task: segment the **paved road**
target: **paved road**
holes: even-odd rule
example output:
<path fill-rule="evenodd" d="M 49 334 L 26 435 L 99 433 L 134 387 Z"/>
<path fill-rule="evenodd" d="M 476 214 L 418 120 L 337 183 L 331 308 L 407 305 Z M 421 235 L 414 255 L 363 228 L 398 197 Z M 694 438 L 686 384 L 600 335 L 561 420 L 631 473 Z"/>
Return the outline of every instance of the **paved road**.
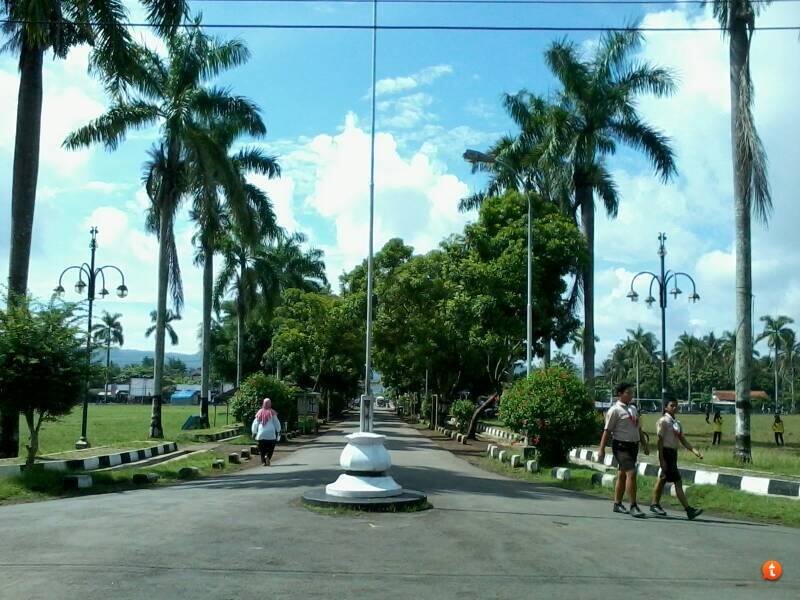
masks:
<path fill-rule="evenodd" d="M 257 467 L 239 473 L 165 488 L 0 507 L 0 600 L 120 599 L 171 600 L 304 598 L 476 598 L 692 598 L 800 598 L 800 532 L 792 529 L 701 517 L 697 522 L 651 518 L 644 520 L 613 514 L 607 501 L 515 481 L 476 469 L 384 412 L 375 430 L 388 435 L 395 478 L 406 487 L 426 491 L 435 509 L 419 513 L 354 515 L 318 514 L 303 508 L 299 499 L 304 490 L 331 482 L 339 475 L 338 456 L 344 444 L 342 436 L 355 430 L 356 422 L 347 423 L 267 468 Z M 768 583 L 760 580 L 760 566 L 767 558 L 781 561 L 785 570 L 781 582 Z"/>

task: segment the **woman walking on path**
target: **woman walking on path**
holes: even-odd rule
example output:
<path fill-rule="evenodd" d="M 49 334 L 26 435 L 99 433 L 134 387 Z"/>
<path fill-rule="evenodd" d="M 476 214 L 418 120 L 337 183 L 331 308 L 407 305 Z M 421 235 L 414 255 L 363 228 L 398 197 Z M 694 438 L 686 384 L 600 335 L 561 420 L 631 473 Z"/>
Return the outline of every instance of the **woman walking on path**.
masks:
<path fill-rule="evenodd" d="M 774 422 L 772 425 L 772 429 L 774 433 L 775 440 L 776 446 L 783 446 L 784 444 L 783 436 L 784 432 L 784 423 L 781 419 L 780 415 L 776 414 L 774 418 Z"/>
<path fill-rule="evenodd" d="M 254 439 L 258 441 L 259 452 L 261 457 L 262 465 L 269 467 L 275 446 L 280 437 L 281 425 L 276 412 L 272 408 L 271 398 L 264 398 L 262 408 L 257 412 L 251 427 L 251 431 Z"/>
<path fill-rule="evenodd" d="M 721 416 L 719 409 L 714 413 L 713 424 L 713 434 L 712 445 L 721 445 L 721 438 L 723 419 Z"/>

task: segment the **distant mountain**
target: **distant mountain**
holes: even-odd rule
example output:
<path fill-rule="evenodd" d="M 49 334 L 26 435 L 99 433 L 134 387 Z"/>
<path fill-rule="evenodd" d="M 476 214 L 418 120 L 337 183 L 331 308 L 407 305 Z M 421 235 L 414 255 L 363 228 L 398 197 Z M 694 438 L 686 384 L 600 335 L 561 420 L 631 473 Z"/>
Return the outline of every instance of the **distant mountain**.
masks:
<path fill-rule="evenodd" d="M 112 347 L 111 352 L 111 361 L 122 367 L 133 365 L 140 365 L 145 357 L 153 358 L 155 354 L 151 351 L 119 348 Z M 189 369 L 197 369 L 201 368 L 201 355 L 199 352 L 195 354 L 186 354 L 167 352 L 166 359 L 175 358 L 184 362 Z M 104 350 L 96 352 L 96 360 L 105 361 L 106 355 Z"/>

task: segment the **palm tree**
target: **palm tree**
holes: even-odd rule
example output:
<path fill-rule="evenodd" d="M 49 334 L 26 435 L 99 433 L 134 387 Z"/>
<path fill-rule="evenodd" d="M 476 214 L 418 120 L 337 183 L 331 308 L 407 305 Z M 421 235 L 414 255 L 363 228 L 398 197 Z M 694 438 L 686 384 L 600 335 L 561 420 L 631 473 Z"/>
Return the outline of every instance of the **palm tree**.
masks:
<path fill-rule="evenodd" d="M 119 320 L 123 315 L 119 313 L 111 314 L 104 310 L 100 323 L 93 326 L 95 341 L 99 343 L 105 343 L 106 347 L 107 355 L 105 379 L 105 390 L 104 400 L 108 402 L 108 393 L 110 362 L 110 349 L 112 344 L 120 346 L 124 345 L 123 328 Z"/>
<path fill-rule="evenodd" d="M 788 376 L 790 385 L 791 401 L 791 412 L 794 413 L 795 409 L 795 366 L 800 356 L 800 342 L 796 341 L 796 335 L 794 331 L 790 329 L 785 335 L 783 340 L 784 352 L 784 371 Z"/>
<path fill-rule="evenodd" d="M 264 136 L 265 128 L 257 107 L 245 98 L 232 95 L 227 88 L 207 87 L 207 82 L 223 71 L 244 63 L 250 56 L 243 42 L 236 40 L 222 42 L 203 33 L 198 17 L 191 29 L 171 37 L 167 42 L 168 61 L 146 47 L 136 47 L 137 67 L 130 76 L 131 93 L 114 95 L 111 107 L 106 113 L 69 136 L 64 144 L 70 148 L 84 147 L 100 142 L 113 151 L 130 131 L 159 124 L 161 138 L 145 166 L 145 182 L 151 205 L 148 223 L 157 233 L 159 244 L 157 315 L 155 350 L 154 394 L 149 437 L 162 438 L 161 405 L 167 287 L 171 287 L 175 312 L 179 313 L 183 300 L 174 236 L 173 224 L 177 210 L 190 190 L 192 169 L 206 169 L 231 190 L 242 184 L 239 175 L 207 124 L 218 120 L 239 123 L 241 131 L 254 136 Z"/>
<path fill-rule="evenodd" d="M 51 51 L 56 58 L 65 59 L 72 47 L 88 44 L 92 47 L 90 63 L 93 69 L 107 72 L 109 86 L 120 89 L 124 87 L 129 67 L 133 62 L 131 55 L 131 38 L 127 26 L 127 12 L 122 0 L 62 0 L 44 3 L 37 0 L 3 0 L 0 4 L 0 17 L 6 18 L 0 29 L 6 40 L 0 49 L 17 55 L 20 74 L 17 108 L 11 203 L 11 230 L 8 285 L 10 299 L 27 294 L 30 254 L 38 179 L 43 88 L 43 65 L 45 52 Z M 171 35 L 181 23 L 188 6 L 188 0 L 142 0 L 149 22 L 160 35 Z M 0 410 L 0 458 L 18 456 L 18 414 Z"/>
<path fill-rule="evenodd" d="M 692 389 L 692 366 L 697 364 L 704 354 L 704 349 L 703 342 L 694 336 L 684 332 L 677 340 L 673 349 L 673 356 L 679 361 L 686 364 L 687 370 L 687 379 L 688 385 L 687 394 L 687 398 L 691 407 Z"/>
<path fill-rule="evenodd" d="M 318 291 L 327 283 L 321 251 L 315 249 L 304 251 L 301 247 L 306 237 L 299 233 L 289 235 L 279 231 L 276 237 L 267 234 L 264 245 L 256 248 L 242 240 L 240 234 L 234 230 L 224 246 L 222 271 L 218 275 L 214 297 L 217 310 L 222 299 L 228 292 L 233 292 L 237 316 L 237 387 L 241 380 L 241 374 L 244 322 L 251 310 L 259 303 L 270 314 L 279 301 L 281 293 L 286 288 L 294 287 L 310 291 Z"/>
<path fill-rule="evenodd" d="M 764 323 L 764 328 L 762 332 L 756 339 L 756 343 L 766 339 L 769 348 L 773 350 L 774 388 L 776 412 L 778 410 L 779 402 L 779 382 L 778 375 L 780 347 L 793 332 L 787 325 L 795 322 L 790 317 L 783 315 L 777 317 L 763 316 L 759 319 Z"/>
<path fill-rule="evenodd" d="M 199 227 L 192 241 L 197 245 L 195 263 L 203 267 L 203 317 L 201 339 L 202 356 L 201 395 L 201 419 L 208 423 L 208 398 L 210 385 L 211 341 L 211 326 L 213 295 L 213 255 L 220 251 L 224 232 L 232 224 L 254 244 L 258 242 L 257 215 L 261 215 L 268 228 L 275 229 L 275 218 L 267 197 L 262 191 L 245 181 L 245 174 L 249 172 L 259 173 L 272 178 L 280 175 L 280 168 L 274 157 L 267 156 L 258 148 L 244 148 L 228 156 L 239 176 L 242 185 L 235 189 L 228 189 L 214 178 L 210 180 L 206 171 L 201 170 L 193 172 L 191 176 L 194 193 L 194 203 L 191 215 Z M 228 152 L 240 133 L 238 123 L 217 123 L 212 125 L 212 130 L 219 143 Z"/>
<path fill-rule="evenodd" d="M 736 418 L 736 455 L 741 462 L 751 462 L 750 415 L 750 396 L 752 380 L 752 303 L 751 215 L 766 225 L 772 209 L 771 195 L 767 171 L 767 157 L 756 128 L 752 111 L 753 87 L 750 71 L 749 55 L 756 17 L 769 0 L 706 0 L 712 3 L 713 12 L 725 34 L 730 37 L 729 54 L 733 180 L 736 241 L 736 323 L 737 349 L 735 367 L 735 385 L 737 401 Z"/>
<path fill-rule="evenodd" d="M 172 322 L 181 320 L 181 315 L 168 309 L 164 319 L 164 327 L 165 331 L 169 336 L 171 344 L 174 346 L 178 344 L 179 338 L 171 324 Z M 145 332 L 145 336 L 148 337 L 157 329 L 158 318 L 158 314 L 155 310 L 150 312 L 150 316 L 152 324 Z"/>
<path fill-rule="evenodd" d="M 572 352 L 575 354 L 582 354 L 584 349 L 584 342 L 585 338 L 584 329 L 583 327 L 579 327 L 571 334 L 570 339 L 572 343 Z M 599 337 L 595 335 L 594 338 L 594 342 L 596 343 L 600 341 Z"/>
<path fill-rule="evenodd" d="M 615 217 L 619 206 L 619 193 L 603 157 L 615 154 L 618 142 L 627 144 L 644 153 L 665 183 L 677 172 L 668 137 L 641 120 L 636 111 L 636 102 L 639 95 L 648 92 L 660 97 L 672 94 L 675 86 L 672 74 L 665 69 L 648 64 L 631 62 L 631 54 L 637 50 L 643 40 L 642 34 L 634 30 L 603 34 L 591 59 L 584 59 L 576 43 L 565 40 L 553 43 L 545 54 L 547 64 L 561 85 L 555 110 L 551 111 L 551 143 L 542 159 L 549 163 L 556 163 L 559 157 L 568 157 L 571 164 L 573 212 L 580 212 L 580 221 L 588 249 L 588 259 L 583 269 L 584 331 L 583 354 L 584 379 L 590 387 L 594 376 L 594 301 L 593 268 L 595 194 L 602 200 L 608 216 Z"/>
<path fill-rule="evenodd" d="M 639 370 L 641 359 L 643 354 L 645 358 L 652 361 L 656 350 L 657 342 L 655 335 L 642 329 L 640 324 L 635 330 L 629 329 L 627 331 L 629 338 L 626 343 L 631 348 L 634 358 L 636 377 L 636 395 L 639 399 L 639 385 L 640 383 Z"/>

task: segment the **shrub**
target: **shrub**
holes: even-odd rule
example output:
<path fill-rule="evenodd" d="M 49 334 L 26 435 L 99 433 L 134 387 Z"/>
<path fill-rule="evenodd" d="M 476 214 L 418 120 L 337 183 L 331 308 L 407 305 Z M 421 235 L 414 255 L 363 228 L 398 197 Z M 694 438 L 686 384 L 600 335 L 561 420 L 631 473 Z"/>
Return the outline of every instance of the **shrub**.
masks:
<path fill-rule="evenodd" d="M 231 400 L 229 409 L 237 420 L 247 427 L 251 424 L 265 397 L 269 397 L 272 401 L 273 409 L 277 412 L 284 430 L 290 430 L 295 424 L 297 420 L 297 412 L 296 403 L 293 393 L 297 391 L 271 376 L 258 372 L 248 377 L 241 385 Z"/>
<path fill-rule="evenodd" d="M 475 406 L 472 401 L 464 399 L 454 401 L 450 409 L 450 414 L 456 419 L 458 430 L 464 434 L 472 416 L 475 411 Z"/>
<path fill-rule="evenodd" d="M 542 458 L 542 462 L 547 465 L 565 464 L 569 449 L 592 441 L 596 435 L 595 411 L 584 385 L 575 375 L 560 367 L 534 371 L 529 378 L 518 381 L 503 395 L 499 410 L 501 418 L 508 427 L 534 441 Z"/>

